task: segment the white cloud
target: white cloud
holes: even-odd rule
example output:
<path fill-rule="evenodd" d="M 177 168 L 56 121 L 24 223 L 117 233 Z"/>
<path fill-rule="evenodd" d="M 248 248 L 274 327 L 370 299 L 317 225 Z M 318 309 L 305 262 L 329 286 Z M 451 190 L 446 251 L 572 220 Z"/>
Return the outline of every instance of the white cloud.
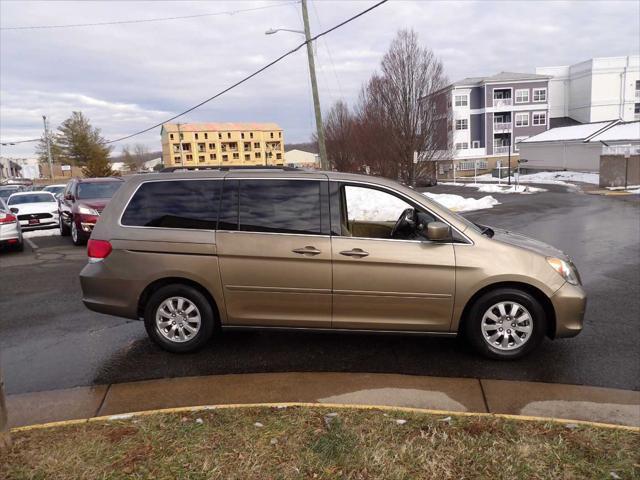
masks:
<path fill-rule="evenodd" d="M 210 96 L 300 43 L 302 37 L 294 33 L 263 34 L 269 28 L 302 29 L 298 3 L 248 13 L 129 25 L 43 30 L 0 31 L 0 138 L 14 140 L 40 136 L 43 114 L 50 116 L 53 127 L 77 110 L 83 110 L 108 139 L 145 128 Z M 595 56 L 627 55 L 638 52 L 639 23 L 628 21 L 640 14 L 639 2 L 514 2 L 392 1 L 321 39 L 316 47 L 319 88 L 325 110 L 339 97 L 354 102 L 361 86 L 375 69 L 398 28 L 414 28 L 422 41 L 443 60 L 448 77 L 453 80 L 463 77 L 490 74 L 503 70 L 533 72 L 536 66 L 574 63 Z M 190 121 L 275 121 L 284 128 L 287 141 L 308 140 L 314 125 L 306 55 L 303 48 L 283 62 L 183 119 Z M 61 24 L 190 15 L 257 7 L 281 2 L 239 1 L 195 2 L 0 2 L 1 26 Z M 316 34 L 375 3 L 371 1 L 309 1 L 310 26 Z M 159 131 L 153 131 L 129 142 L 144 141 L 151 149 L 160 147 Z M 2 154 L 31 155 L 32 144 L 0 150 Z"/>

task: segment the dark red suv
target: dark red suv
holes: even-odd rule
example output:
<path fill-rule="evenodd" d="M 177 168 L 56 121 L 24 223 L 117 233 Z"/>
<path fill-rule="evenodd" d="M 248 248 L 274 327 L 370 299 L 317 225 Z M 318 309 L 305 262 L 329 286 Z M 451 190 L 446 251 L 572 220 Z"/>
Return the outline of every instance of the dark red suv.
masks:
<path fill-rule="evenodd" d="M 61 236 L 67 236 L 71 234 L 72 240 L 75 245 L 85 245 L 102 211 L 113 195 L 123 183 L 123 179 L 116 177 L 105 177 L 103 178 L 75 178 L 69 181 L 58 202 L 59 208 L 59 226 Z"/>

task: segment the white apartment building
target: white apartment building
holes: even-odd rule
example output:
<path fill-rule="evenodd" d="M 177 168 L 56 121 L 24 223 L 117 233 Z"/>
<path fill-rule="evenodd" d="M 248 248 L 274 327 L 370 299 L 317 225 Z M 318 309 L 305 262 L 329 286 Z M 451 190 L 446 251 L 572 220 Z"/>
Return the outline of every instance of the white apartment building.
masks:
<path fill-rule="evenodd" d="M 536 67 L 536 74 L 552 76 L 549 82 L 549 100 L 550 118 L 569 118 L 582 123 L 589 123 L 615 120 L 632 121 L 640 119 L 640 55 L 595 58 L 571 65 L 550 67 Z"/>

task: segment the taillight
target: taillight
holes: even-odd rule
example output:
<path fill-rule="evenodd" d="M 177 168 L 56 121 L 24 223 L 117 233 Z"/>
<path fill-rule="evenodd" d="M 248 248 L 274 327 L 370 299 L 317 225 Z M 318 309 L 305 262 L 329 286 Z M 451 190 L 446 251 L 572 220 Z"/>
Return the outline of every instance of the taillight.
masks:
<path fill-rule="evenodd" d="M 6 213 L 0 213 L 0 224 L 12 223 L 16 221 L 16 217 L 12 214 Z"/>
<path fill-rule="evenodd" d="M 109 255 L 112 251 L 112 247 L 109 241 L 89 239 L 88 244 L 87 250 L 90 263 L 91 262 L 97 262 L 101 261 Z"/>

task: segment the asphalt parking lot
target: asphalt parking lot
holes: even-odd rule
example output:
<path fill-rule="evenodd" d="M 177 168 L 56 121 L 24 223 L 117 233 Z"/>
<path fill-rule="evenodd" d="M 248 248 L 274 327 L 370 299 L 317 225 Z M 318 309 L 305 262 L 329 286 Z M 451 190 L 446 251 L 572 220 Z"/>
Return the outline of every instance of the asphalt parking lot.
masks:
<path fill-rule="evenodd" d="M 16 393 L 167 377 L 232 373 L 301 371 L 374 372 L 554 382 L 640 390 L 640 200 L 638 196 L 612 197 L 589 195 L 557 186 L 543 186 L 549 192 L 530 195 L 491 194 L 503 204 L 492 209 L 466 213 L 466 217 L 478 222 L 527 234 L 561 248 L 573 258 L 579 269 L 589 298 L 584 332 L 576 338 L 544 342 L 540 349 L 521 361 L 506 363 L 486 360 L 477 356 L 461 340 L 387 335 L 244 332 L 225 333 L 202 351 L 187 355 L 176 355 L 162 351 L 148 340 L 142 323 L 96 314 L 85 309 L 81 302 L 78 274 L 86 261 L 85 249 L 71 246 L 70 239 L 57 236 L 33 238 L 35 249 L 28 246 L 23 253 L 0 253 L 0 357 L 8 393 Z M 435 193 L 454 193 L 477 198 L 483 196 L 471 188 L 439 186 L 429 190 Z"/>

